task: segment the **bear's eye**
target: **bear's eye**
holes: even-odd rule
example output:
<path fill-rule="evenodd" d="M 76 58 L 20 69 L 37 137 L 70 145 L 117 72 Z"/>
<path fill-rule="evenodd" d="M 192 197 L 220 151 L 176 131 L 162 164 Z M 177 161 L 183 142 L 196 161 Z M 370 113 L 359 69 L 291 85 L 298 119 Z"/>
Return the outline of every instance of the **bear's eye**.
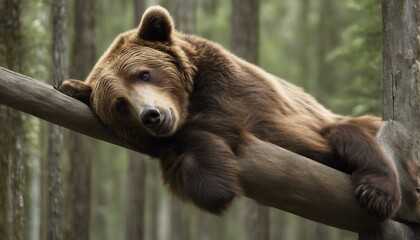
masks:
<path fill-rule="evenodd" d="M 137 76 L 138 80 L 144 81 L 148 81 L 150 78 L 150 73 L 147 71 L 142 71 L 138 73 Z"/>

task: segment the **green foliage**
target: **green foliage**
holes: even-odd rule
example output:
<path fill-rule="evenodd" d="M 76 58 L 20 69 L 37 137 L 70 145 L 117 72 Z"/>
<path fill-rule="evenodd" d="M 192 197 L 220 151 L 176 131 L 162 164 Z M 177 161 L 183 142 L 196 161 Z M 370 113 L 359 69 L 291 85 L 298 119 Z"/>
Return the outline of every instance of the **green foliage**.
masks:
<path fill-rule="evenodd" d="M 51 47 L 51 32 L 52 32 L 50 24 L 50 3 L 46 0 L 39 0 L 35 1 L 26 1 L 22 6 L 22 28 L 24 40 L 24 47 L 25 59 L 23 63 L 23 74 L 49 82 L 48 80 L 50 76 L 51 55 L 50 51 Z"/>
<path fill-rule="evenodd" d="M 329 55 L 329 61 L 340 61 L 343 70 L 350 78 L 349 83 L 342 86 L 343 90 L 340 92 L 341 98 L 335 101 L 337 108 L 345 107 L 352 105 L 350 113 L 354 115 L 360 115 L 368 113 L 378 115 L 380 115 L 380 82 L 382 57 L 381 53 L 382 45 L 382 34 L 381 11 L 380 1 L 376 0 L 354 0 L 347 2 L 347 7 L 352 13 L 354 21 L 342 33 L 342 44 Z"/>

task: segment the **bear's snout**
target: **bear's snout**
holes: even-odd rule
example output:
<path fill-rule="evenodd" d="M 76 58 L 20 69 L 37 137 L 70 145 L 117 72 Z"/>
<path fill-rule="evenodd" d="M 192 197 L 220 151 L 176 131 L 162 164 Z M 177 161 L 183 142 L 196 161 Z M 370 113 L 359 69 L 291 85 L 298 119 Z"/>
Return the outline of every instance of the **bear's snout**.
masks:
<path fill-rule="evenodd" d="M 169 132 L 173 122 L 172 110 L 170 109 L 160 109 L 154 105 L 148 104 L 146 105 L 145 105 L 140 113 L 140 120 L 144 127 L 148 130 L 154 135 L 164 135 L 168 133 Z"/>

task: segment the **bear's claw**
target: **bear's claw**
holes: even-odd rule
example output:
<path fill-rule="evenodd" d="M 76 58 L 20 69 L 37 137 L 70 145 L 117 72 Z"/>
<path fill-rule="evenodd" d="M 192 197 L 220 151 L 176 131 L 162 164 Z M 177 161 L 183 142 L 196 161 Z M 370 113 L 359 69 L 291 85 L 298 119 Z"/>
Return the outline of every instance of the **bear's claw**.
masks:
<path fill-rule="evenodd" d="M 400 204 L 400 192 L 399 188 L 397 184 L 393 185 L 393 186 L 389 184 L 389 181 L 382 179 L 382 181 L 374 180 L 370 179 L 370 180 L 361 181 L 361 182 L 355 191 L 356 198 L 359 200 L 361 206 L 369 212 L 369 213 L 382 220 L 393 217 L 397 210 Z M 389 185 L 383 185 L 387 183 Z"/>

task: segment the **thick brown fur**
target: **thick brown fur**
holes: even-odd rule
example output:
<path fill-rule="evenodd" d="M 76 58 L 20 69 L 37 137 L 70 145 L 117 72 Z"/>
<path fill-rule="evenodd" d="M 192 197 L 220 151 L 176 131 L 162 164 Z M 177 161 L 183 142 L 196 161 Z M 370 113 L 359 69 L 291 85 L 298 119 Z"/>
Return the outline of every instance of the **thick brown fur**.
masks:
<path fill-rule="evenodd" d="M 355 193 L 362 207 L 377 217 L 384 219 L 393 216 L 400 203 L 400 189 L 394 164 L 385 154 L 374 138 L 381 123 L 380 119 L 368 116 L 353 118 L 333 114 L 301 89 L 286 82 L 241 59 L 214 43 L 196 36 L 186 35 L 175 31 L 172 19 L 167 11 L 160 7 L 151 7 L 145 13 L 138 29 L 122 33 L 99 60 L 85 82 L 66 80 L 60 90 L 89 104 L 101 120 L 117 133 L 128 141 L 137 143 L 139 151 L 159 158 L 164 181 L 175 194 L 210 212 L 218 214 L 224 211 L 235 198 L 241 195 L 241 188 L 238 179 L 238 168 L 235 158 L 240 152 L 240 146 L 246 145 L 245 134 L 252 134 L 262 140 L 267 141 L 332 167 L 354 175 L 355 179 Z M 139 115 L 148 103 L 171 112 L 173 118 L 168 129 L 161 133 L 151 132 L 139 121 Z M 143 72 L 149 73 L 147 81 L 139 81 Z"/>

